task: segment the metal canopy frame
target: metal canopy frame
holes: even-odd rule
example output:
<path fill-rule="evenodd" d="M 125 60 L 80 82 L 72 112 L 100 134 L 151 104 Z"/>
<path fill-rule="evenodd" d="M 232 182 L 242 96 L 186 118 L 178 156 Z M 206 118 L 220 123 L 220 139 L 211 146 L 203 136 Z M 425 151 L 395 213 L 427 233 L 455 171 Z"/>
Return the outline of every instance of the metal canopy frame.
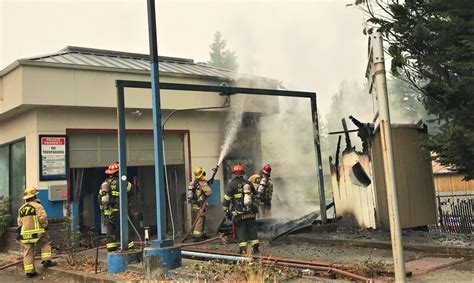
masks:
<path fill-rule="evenodd" d="M 320 205 L 321 221 L 326 224 L 326 203 L 323 174 L 317 108 L 316 93 L 310 92 L 253 88 L 234 87 L 170 83 L 159 83 L 159 89 L 164 90 L 214 92 L 223 95 L 234 95 L 241 94 L 260 95 L 279 96 L 299 98 L 309 98 L 311 103 L 311 109 L 313 126 L 314 142 L 315 146 L 319 180 Z M 145 81 L 116 80 L 117 96 L 117 115 L 119 127 L 118 132 L 119 155 L 120 171 L 120 212 L 121 234 L 121 249 L 125 251 L 128 247 L 128 204 L 126 188 L 127 182 L 127 171 L 126 148 L 125 106 L 124 102 L 125 88 L 131 88 L 152 89 L 152 83 Z M 164 188 L 156 188 L 157 202 L 157 240 L 160 246 L 168 246 L 173 244 L 172 241 L 166 240 L 166 217 L 164 199 Z M 163 164 L 157 164 L 157 160 L 155 160 L 155 167 L 163 167 Z M 163 149 L 159 146 L 161 142 L 157 145 L 155 140 L 154 148 Z"/>

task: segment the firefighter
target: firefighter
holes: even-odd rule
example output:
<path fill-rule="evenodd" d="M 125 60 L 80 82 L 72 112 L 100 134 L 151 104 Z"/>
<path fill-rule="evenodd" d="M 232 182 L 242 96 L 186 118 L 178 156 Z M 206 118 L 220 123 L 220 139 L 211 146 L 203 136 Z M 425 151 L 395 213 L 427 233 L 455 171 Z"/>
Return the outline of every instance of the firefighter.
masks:
<path fill-rule="evenodd" d="M 211 196 L 212 192 L 209 182 L 205 180 L 206 172 L 202 167 L 196 167 L 194 170 L 194 181 L 189 184 L 188 189 L 188 201 L 191 205 L 192 212 L 193 218 L 196 223 L 193 230 L 192 235 L 196 242 L 197 241 L 208 239 L 205 231 L 205 225 L 207 205 L 207 199 Z"/>
<path fill-rule="evenodd" d="M 248 180 L 252 183 L 257 193 L 259 212 L 262 218 L 269 217 L 270 215 L 271 205 L 273 190 L 273 184 L 271 178 L 270 179 L 272 169 L 270 164 L 266 164 L 260 172 L 259 174 L 255 174 L 251 176 Z"/>
<path fill-rule="evenodd" d="M 120 215 L 119 211 L 120 207 L 119 195 L 120 197 L 119 186 L 120 179 L 118 175 L 120 167 L 118 162 L 112 162 L 108 167 L 105 172 L 108 176 L 101 185 L 99 192 L 99 200 L 100 208 L 104 216 L 107 227 L 107 242 L 106 247 L 109 252 L 117 250 L 120 244 Z M 127 193 L 132 189 L 132 184 L 127 181 Z M 131 241 L 127 248 L 131 248 L 135 245 Z"/>
<path fill-rule="evenodd" d="M 46 212 L 40 202 L 36 197 L 38 193 L 35 187 L 30 186 L 25 189 L 23 198 L 24 204 L 19 208 L 17 221 L 19 234 L 18 237 L 22 244 L 24 253 L 23 263 L 26 276 L 30 278 L 37 275 L 34 264 L 35 244 L 41 249 L 41 258 L 44 269 L 58 264 L 52 261 L 51 242 L 46 231 L 48 227 L 48 220 Z"/>
<path fill-rule="evenodd" d="M 254 254 L 259 252 L 259 244 L 256 221 L 256 216 L 258 212 L 258 208 L 255 204 L 256 193 L 255 189 L 251 183 L 244 179 L 245 171 L 243 164 L 237 162 L 232 169 L 233 178 L 229 184 L 225 195 L 224 196 L 223 209 L 227 217 L 232 220 L 236 228 L 236 234 L 239 245 L 239 253 L 243 254 L 247 253 L 248 247 L 250 245 Z"/>

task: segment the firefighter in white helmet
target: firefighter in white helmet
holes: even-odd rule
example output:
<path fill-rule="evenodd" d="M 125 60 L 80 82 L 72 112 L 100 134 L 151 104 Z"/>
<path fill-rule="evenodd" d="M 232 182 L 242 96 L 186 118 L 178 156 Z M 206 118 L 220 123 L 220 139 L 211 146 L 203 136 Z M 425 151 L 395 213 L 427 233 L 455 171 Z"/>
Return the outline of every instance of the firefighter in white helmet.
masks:
<path fill-rule="evenodd" d="M 270 216 L 271 206 L 273 191 L 273 184 L 271 178 L 270 179 L 272 169 L 270 164 L 266 164 L 260 172 L 260 173 L 250 176 L 248 180 L 253 184 L 257 194 L 257 198 L 259 202 L 259 214 L 260 218 L 265 218 Z"/>
<path fill-rule="evenodd" d="M 192 234 L 193 238 L 197 241 L 203 240 L 207 238 L 205 230 L 205 224 L 207 208 L 207 199 L 212 195 L 212 190 L 209 184 L 213 181 L 206 181 L 206 171 L 201 167 L 196 167 L 194 170 L 194 181 L 189 184 L 187 192 L 188 203 L 190 203 L 193 217 L 193 223 L 196 222 Z"/>
<path fill-rule="evenodd" d="M 19 208 L 17 221 L 18 227 L 18 238 L 22 244 L 24 253 L 23 264 L 24 270 L 27 277 L 33 277 L 37 275 L 34 262 L 35 245 L 41 249 L 41 258 L 44 269 L 58 264 L 52 261 L 51 241 L 46 231 L 48 227 L 48 217 L 43 207 L 40 202 L 36 197 L 38 193 L 35 187 L 30 186 L 25 189 L 23 198 L 24 204 Z"/>

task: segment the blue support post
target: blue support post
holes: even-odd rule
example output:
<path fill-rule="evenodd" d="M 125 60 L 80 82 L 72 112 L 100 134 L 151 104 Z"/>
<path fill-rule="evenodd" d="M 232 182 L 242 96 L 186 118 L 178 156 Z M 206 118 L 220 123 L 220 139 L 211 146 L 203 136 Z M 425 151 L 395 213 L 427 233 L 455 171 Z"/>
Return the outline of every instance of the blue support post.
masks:
<path fill-rule="evenodd" d="M 157 239 L 152 242 L 152 246 L 163 247 L 173 245 L 172 241 L 166 241 L 166 210 L 165 197 L 164 174 L 163 147 L 163 142 L 161 126 L 161 112 L 160 93 L 159 76 L 158 57 L 157 44 L 156 27 L 155 4 L 155 0 L 148 0 L 148 11 L 149 33 L 150 52 L 151 72 L 152 104 L 153 125 L 154 141 L 155 182 L 156 198 L 157 228 Z"/>
<path fill-rule="evenodd" d="M 128 185 L 127 174 L 126 142 L 125 110 L 124 99 L 124 87 L 117 87 L 117 101 L 118 107 L 117 112 L 118 124 L 118 136 L 119 158 L 119 162 L 120 166 L 119 173 L 120 183 L 119 181 L 120 197 L 120 240 L 122 252 L 128 249 L 128 206 L 127 185 Z"/>
<path fill-rule="evenodd" d="M 156 200 L 157 238 L 151 241 L 151 247 L 145 248 L 144 252 L 145 272 L 145 279 L 154 279 L 164 271 L 180 267 L 182 263 L 181 256 L 181 250 L 179 246 L 175 246 L 172 240 L 166 239 L 166 214 L 163 153 L 163 142 L 161 120 L 160 89 L 157 41 L 156 30 L 155 0 L 147 0 L 150 50 L 151 74 L 152 105 L 154 143 L 155 182 Z"/>

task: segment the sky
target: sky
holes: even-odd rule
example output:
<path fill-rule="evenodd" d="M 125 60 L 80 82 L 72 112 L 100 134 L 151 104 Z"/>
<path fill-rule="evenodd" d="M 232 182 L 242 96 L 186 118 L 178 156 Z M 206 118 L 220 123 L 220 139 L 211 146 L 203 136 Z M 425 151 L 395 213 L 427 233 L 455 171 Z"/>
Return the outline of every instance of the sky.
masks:
<path fill-rule="evenodd" d="M 361 84 L 365 81 L 364 75 L 367 64 L 367 38 L 362 34 L 363 24 L 363 13 L 355 7 L 346 7 L 352 0 L 273 1 L 197 0 L 178 0 L 170 1 L 156 0 L 158 48 L 159 55 L 191 58 L 198 62 L 206 62 L 209 58 L 209 47 L 217 30 L 221 31 L 229 49 L 236 51 L 241 72 L 278 79 L 289 89 L 317 92 L 319 108 L 323 116 L 327 113 L 331 96 L 337 92 L 342 81 L 355 81 Z M 146 0 L 54 0 L 0 0 L 0 70 L 18 59 L 55 52 L 69 45 L 143 53 L 148 53 L 148 38 Z"/>

